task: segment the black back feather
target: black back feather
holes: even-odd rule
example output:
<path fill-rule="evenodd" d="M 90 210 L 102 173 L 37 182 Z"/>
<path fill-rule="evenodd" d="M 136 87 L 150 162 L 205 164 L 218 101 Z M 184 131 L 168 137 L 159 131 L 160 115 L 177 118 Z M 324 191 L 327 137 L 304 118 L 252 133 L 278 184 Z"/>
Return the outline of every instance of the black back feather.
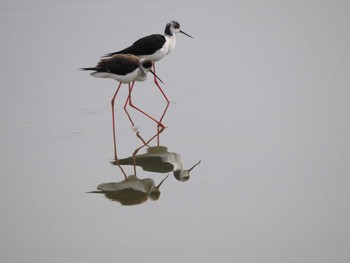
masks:
<path fill-rule="evenodd" d="M 129 54 L 120 54 L 107 58 L 101 59 L 95 67 L 86 68 L 82 68 L 82 70 L 93 70 L 97 72 L 105 72 L 112 73 L 118 75 L 125 75 L 133 71 L 139 67 L 139 59 L 135 56 L 133 56 Z"/>
<path fill-rule="evenodd" d="M 142 38 L 133 43 L 134 44 L 120 51 L 115 52 L 107 54 L 103 57 L 108 57 L 112 56 L 116 54 L 132 54 L 136 56 L 149 55 L 153 54 L 154 52 L 158 50 L 163 46 L 166 41 L 165 37 L 162 35 L 158 34 L 154 34 Z"/>

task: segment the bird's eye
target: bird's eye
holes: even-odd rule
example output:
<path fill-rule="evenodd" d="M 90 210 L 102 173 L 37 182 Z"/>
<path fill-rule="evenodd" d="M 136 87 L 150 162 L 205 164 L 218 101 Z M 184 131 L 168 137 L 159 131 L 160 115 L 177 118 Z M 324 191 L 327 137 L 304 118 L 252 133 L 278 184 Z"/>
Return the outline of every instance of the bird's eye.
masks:
<path fill-rule="evenodd" d="M 174 29 L 179 29 L 180 28 L 180 24 L 178 22 L 174 21 L 173 20 L 173 25 Z"/>

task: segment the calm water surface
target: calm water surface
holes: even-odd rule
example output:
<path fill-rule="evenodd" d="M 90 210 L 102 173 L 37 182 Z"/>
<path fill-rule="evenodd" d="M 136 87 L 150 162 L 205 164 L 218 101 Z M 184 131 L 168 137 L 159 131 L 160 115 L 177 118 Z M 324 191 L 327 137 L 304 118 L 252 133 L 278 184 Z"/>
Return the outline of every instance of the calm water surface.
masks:
<path fill-rule="evenodd" d="M 140 1 L 133 3 L 66 1 L 51 3 L 37 0 L 29 2 L 16 0 L 0 3 L 1 56 L 0 133 L 1 215 L 0 262 L 58 262 L 135 261 L 172 262 L 187 261 L 260 262 L 349 262 L 349 176 L 350 132 L 349 53 L 348 17 L 349 3 L 342 1 L 321 1 L 306 3 L 299 1 L 274 2 L 246 1 L 223 2 L 217 5 L 195 1 L 171 3 L 156 1 L 153 5 Z M 177 181 L 172 171 L 159 188 L 161 193 L 157 201 L 141 194 L 141 205 L 127 206 L 107 198 L 102 194 L 92 194 L 98 185 L 113 182 L 115 188 L 128 183 L 120 169 L 111 163 L 113 157 L 110 100 L 118 84 L 114 81 L 93 78 L 78 68 L 94 65 L 102 54 L 118 50 L 147 34 L 162 33 L 167 22 L 174 19 L 179 21 L 183 30 L 192 35 L 194 40 L 178 34 L 176 50 L 157 64 L 157 73 L 165 83 L 163 87 L 172 102 L 164 120 L 166 128 L 160 138 L 160 144 L 181 158 L 183 169 L 189 169 L 200 160 L 187 182 Z M 125 86 L 117 100 L 118 155 L 127 159 L 141 142 L 135 135 L 122 108 L 128 92 Z M 134 102 L 154 116 L 160 116 L 165 105 L 151 78 L 135 86 Z M 169 172 L 156 172 L 151 164 L 151 171 L 137 167 L 138 190 L 155 188 Z M 147 138 L 155 132 L 154 123 L 131 111 L 141 134 Z M 125 175 L 133 175 L 132 166 L 126 166 Z M 146 154 L 146 147 L 138 153 Z M 165 170 L 170 164 L 163 162 Z"/>

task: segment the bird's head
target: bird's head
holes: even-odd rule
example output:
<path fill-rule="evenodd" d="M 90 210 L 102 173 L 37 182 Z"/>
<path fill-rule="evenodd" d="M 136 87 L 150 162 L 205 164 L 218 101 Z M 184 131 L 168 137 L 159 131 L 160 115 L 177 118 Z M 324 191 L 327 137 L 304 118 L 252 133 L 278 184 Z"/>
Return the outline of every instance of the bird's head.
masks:
<path fill-rule="evenodd" d="M 190 173 L 196 166 L 200 164 L 201 161 L 200 160 L 197 164 L 193 165 L 190 169 L 186 170 L 178 170 L 173 172 L 175 178 L 180 181 L 184 182 L 189 180 L 190 178 Z"/>
<path fill-rule="evenodd" d="M 170 21 L 172 22 L 167 23 L 165 31 L 165 34 L 170 35 L 170 36 L 176 33 L 181 33 L 189 37 L 194 38 L 180 29 L 180 25 L 179 22 L 175 21 Z"/>

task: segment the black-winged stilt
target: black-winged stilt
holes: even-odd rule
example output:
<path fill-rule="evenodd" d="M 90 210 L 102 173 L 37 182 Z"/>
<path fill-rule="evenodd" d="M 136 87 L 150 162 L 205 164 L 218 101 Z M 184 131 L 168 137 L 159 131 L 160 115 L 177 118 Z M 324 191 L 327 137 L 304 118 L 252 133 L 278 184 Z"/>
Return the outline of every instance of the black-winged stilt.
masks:
<path fill-rule="evenodd" d="M 154 75 L 156 79 L 160 80 L 162 82 L 158 77 L 152 70 L 152 63 L 150 60 L 143 58 L 141 59 L 136 56 L 129 54 L 116 54 L 109 58 L 101 59 L 95 67 L 81 68 L 83 70 L 88 70 L 95 71 L 91 73 L 92 76 L 100 78 L 108 78 L 113 79 L 119 82 L 117 89 L 111 101 L 112 109 L 112 123 L 113 129 L 114 151 L 114 157 L 115 161 L 118 161 L 117 155 L 116 142 L 115 127 L 114 106 L 114 102 L 122 83 L 128 83 L 129 87 L 129 94 L 124 106 L 124 109 L 128 115 L 129 118 L 133 125 L 133 123 L 126 109 L 127 102 L 132 107 L 144 114 L 151 119 L 156 122 L 161 129 L 159 133 L 163 131 L 165 128 L 163 125 L 151 116 L 132 104 L 131 99 L 131 92 L 133 88 L 135 81 L 143 81 L 147 79 L 147 73 L 150 72 Z M 137 133 L 138 137 L 140 135 Z"/>
<path fill-rule="evenodd" d="M 112 56 L 116 54 L 132 54 L 137 56 L 141 58 L 145 58 L 155 62 L 160 60 L 171 52 L 174 48 L 176 43 L 176 39 L 175 34 L 180 33 L 184 34 L 189 37 L 194 38 L 180 29 L 180 25 L 177 21 L 172 21 L 167 24 L 165 28 L 164 35 L 158 34 L 153 34 L 142 38 L 133 43 L 132 45 L 122 50 L 115 52 L 110 53 L 105 55 L 105 57 Z"/>
<path fill-rule="evenodd" d="M 171 52 L 174 48 L 176 44 L 176 33 L 181 33 L 189 37 L 194 38 L 180 29 L 180 24 L 176 21 L 172 21 L 167 23 L 165 28 L 164 35 L 158 34 L 153 34 L 142 38 L 133 43 L 132 45 L 122 50 L 115 52 L 110 53 L 105 55 L 105 57 L 112 56 L 116 54 L 132 54 L 137 56 L 140 58 L 144 58 L 148 59 L 153 62 L 153 68 L 154 74 L 156 71 L 154 62 L 159 61 Z M 161 123 L 169 106 L 169 100 L 157 81 L 155 76 L 154 81 L 156 85 L 162 94 L 166 101 L 167 105 L 162 115 L 159 120 L 159 123 Z"/>
<path fill-rule="evenodd" d="M 155 201 L 159 199 L 161 193 L 160 191 L 160 187 L 165 180 L 167 179 L 168 175 L 156 186 L 154 180 L 150 178 L 140 179 L 133 175 L 126 177 L 124 181 L 116 182 L 104 183 L 97 186 L 98 191 L 92 191 L 87 193 L 98 193 L 103 194 L 109 199 L 113 201 L 117 201 L 123 205 L 138 205 L 143 203 L 150 199 Z"/>
<path fill-rule="evenodd" d="M 171 152 L 169 152 L 167 147 L 163 146 L 155 146 L 147 149 L 146 153 L 133 156 L 119 160 L 119 165 L 134 165 L 142 167 L 143 170 L 146 171 L 158 173 L 166 173 L 173 172 L 174 177 L 178 180 L 183 182 L 187 181 L 190 177 L 190 173 L 196 166 L 200 164 L 201 160 L 189 169 L 184 169 L 182 160 L 180 154 Z"/>

